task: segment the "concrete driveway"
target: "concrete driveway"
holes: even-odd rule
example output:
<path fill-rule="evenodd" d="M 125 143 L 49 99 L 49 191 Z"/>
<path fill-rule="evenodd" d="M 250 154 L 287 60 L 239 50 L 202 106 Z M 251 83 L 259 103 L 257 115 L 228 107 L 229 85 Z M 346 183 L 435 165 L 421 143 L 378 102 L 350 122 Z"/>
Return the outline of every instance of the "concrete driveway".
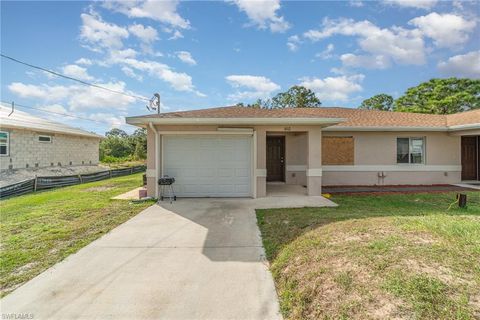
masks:
<path fill-rule="evenodd" d="M 266 263 L 254 212 L 254 207 L 268 207 L 295 206 L 296 202 L 289 201 L 285 198 L 261 199 L 182 199 L 171 204 L 154 205 L 109 233 L 20 287 L 1 301 L 2 313 L 31 314 L 37 319 L 281 319 L 273 280 Z M 310 198 L 302 197 L 297 206 L 312 205 L 306 202 Z M 328 200 L 319 197 L 317 201 Z"/>

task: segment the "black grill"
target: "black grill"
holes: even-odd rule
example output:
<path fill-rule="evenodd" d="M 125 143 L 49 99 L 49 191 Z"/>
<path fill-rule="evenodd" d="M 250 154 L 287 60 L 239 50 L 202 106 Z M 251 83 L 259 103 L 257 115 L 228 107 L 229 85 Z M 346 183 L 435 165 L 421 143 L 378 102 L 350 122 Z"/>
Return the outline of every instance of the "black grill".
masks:
<path fill-rule="evenodd" d="M 175 178 L 171 177 L 161 177 L 163 178 L 159 178 L 158 183 L 160 185 L 171 185 L 175 182 Z"/>
<path fill-rule="evenodd" d="M 168 193 L 168 197 L 170 201 L 172 204 L 172 200 L 176 202 L 176 198 L 172 185 L 175 181 L 175 178 L 166 176 L 165 176 L 158 179 L 158 185 L 161 185 L 159 199 L 162 202 L 166 195 L 165 188 L 167 188 Z"/>

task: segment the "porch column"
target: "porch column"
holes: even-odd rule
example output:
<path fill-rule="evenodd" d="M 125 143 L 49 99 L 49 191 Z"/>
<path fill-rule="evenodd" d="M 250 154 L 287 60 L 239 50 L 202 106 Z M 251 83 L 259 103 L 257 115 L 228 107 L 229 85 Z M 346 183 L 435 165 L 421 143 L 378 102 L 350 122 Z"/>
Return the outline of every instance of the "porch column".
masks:
<path fill-rule="evenodd" d="M 321 127 L 313 128 L 308 131 L 308 166 L 306 174 L 307 176 L 307 192 L 309 196 L 321 196 L 321 191 L 322 171 L 321 142 L 322 136 Z"/>
<path fill-rule="evenodd" d="M 256 197 L 266 197 L 266 174 L 267 176 L 266 167 L 266 129 L 262 128 L 256 128 L 256 166 L 254 174 L 256 181 Z"/>
<path fill-rule="evenodd" d="M 157 177 L 156 165 L 158 153 L 156 149 L 156 145 L 157 135 L 150 127 L 147 127 L 147 168 L 146 172 L 147 180 L 147 196 L 157 197 L 157 180 L 156 175 Z"/>

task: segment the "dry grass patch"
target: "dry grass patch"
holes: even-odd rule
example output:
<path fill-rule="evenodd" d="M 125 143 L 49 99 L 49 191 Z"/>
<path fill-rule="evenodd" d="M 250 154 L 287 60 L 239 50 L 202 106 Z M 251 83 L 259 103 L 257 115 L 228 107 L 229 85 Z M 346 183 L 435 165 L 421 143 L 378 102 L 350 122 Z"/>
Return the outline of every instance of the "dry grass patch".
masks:
<path fill-rule="evenodd" d="M 340 204 L 339 208 L 319 208 L 259 210 L 257 214 L 259 223 L 279 295 L 282 313 L 286 319 L 476 319 L 480 313 L 479 295 L 480 287 L 480 208 L 472 206 L 468 210 L 438 211 L 438 204 L 445 195 L 402 195 L 406 201 L 402 208 L 398 203 L 398 199 L 391 199 L 397 208 L 386 207 L 382 209 L 374 206 L 370 209 L 369 216 L 365 214 L 367 203 L 363 197 L 355 204 L 355 197 L 349 196 L 348 208 L 342 208 L 342 197 L 334 199 Z M 406 215 L 404 209 L 410 203 L 429 203 Z M 278 237 L 287 233 L 281 227 L 298 232 L 294 236 Z M 436 203 L 432 197 L 439 197 Z"/>
<path fill-rule="evenodd" d="M 5 295 L 45 270 L 127 220 L 152 204 L 151 202 L 132 204 L 127 201 L 109 199 L 141 185 L 142 181 L 141 173 L 102 181 L 89 183 L 26 195 L 1 201 L 1 215 L 0 234 L 1 238 L 0 267 L 0 279 L 1 295 Z"/>

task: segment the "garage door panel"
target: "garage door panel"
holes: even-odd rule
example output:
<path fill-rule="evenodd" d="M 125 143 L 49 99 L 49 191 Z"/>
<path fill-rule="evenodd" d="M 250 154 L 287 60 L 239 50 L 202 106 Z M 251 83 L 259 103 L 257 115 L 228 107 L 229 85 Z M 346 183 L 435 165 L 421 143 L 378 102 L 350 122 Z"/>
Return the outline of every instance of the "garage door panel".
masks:
<path fill-rule="evenodd" d="M 251 196 L 251 158 L 252 136 L 166 136 L 164 138 L 163 157 L 165 174 L 175 177 L 174 190 L 178 196 L 189 197 L 206 197 L 211 196 L 232 197 Z"/>
<path fill-rule="evenodd" d="M 236 185 L 235 188 L 235 192 L 240 193 L 244 193 L 249 192 L 250 188 L 250 186 L 248 185 Z"/>

